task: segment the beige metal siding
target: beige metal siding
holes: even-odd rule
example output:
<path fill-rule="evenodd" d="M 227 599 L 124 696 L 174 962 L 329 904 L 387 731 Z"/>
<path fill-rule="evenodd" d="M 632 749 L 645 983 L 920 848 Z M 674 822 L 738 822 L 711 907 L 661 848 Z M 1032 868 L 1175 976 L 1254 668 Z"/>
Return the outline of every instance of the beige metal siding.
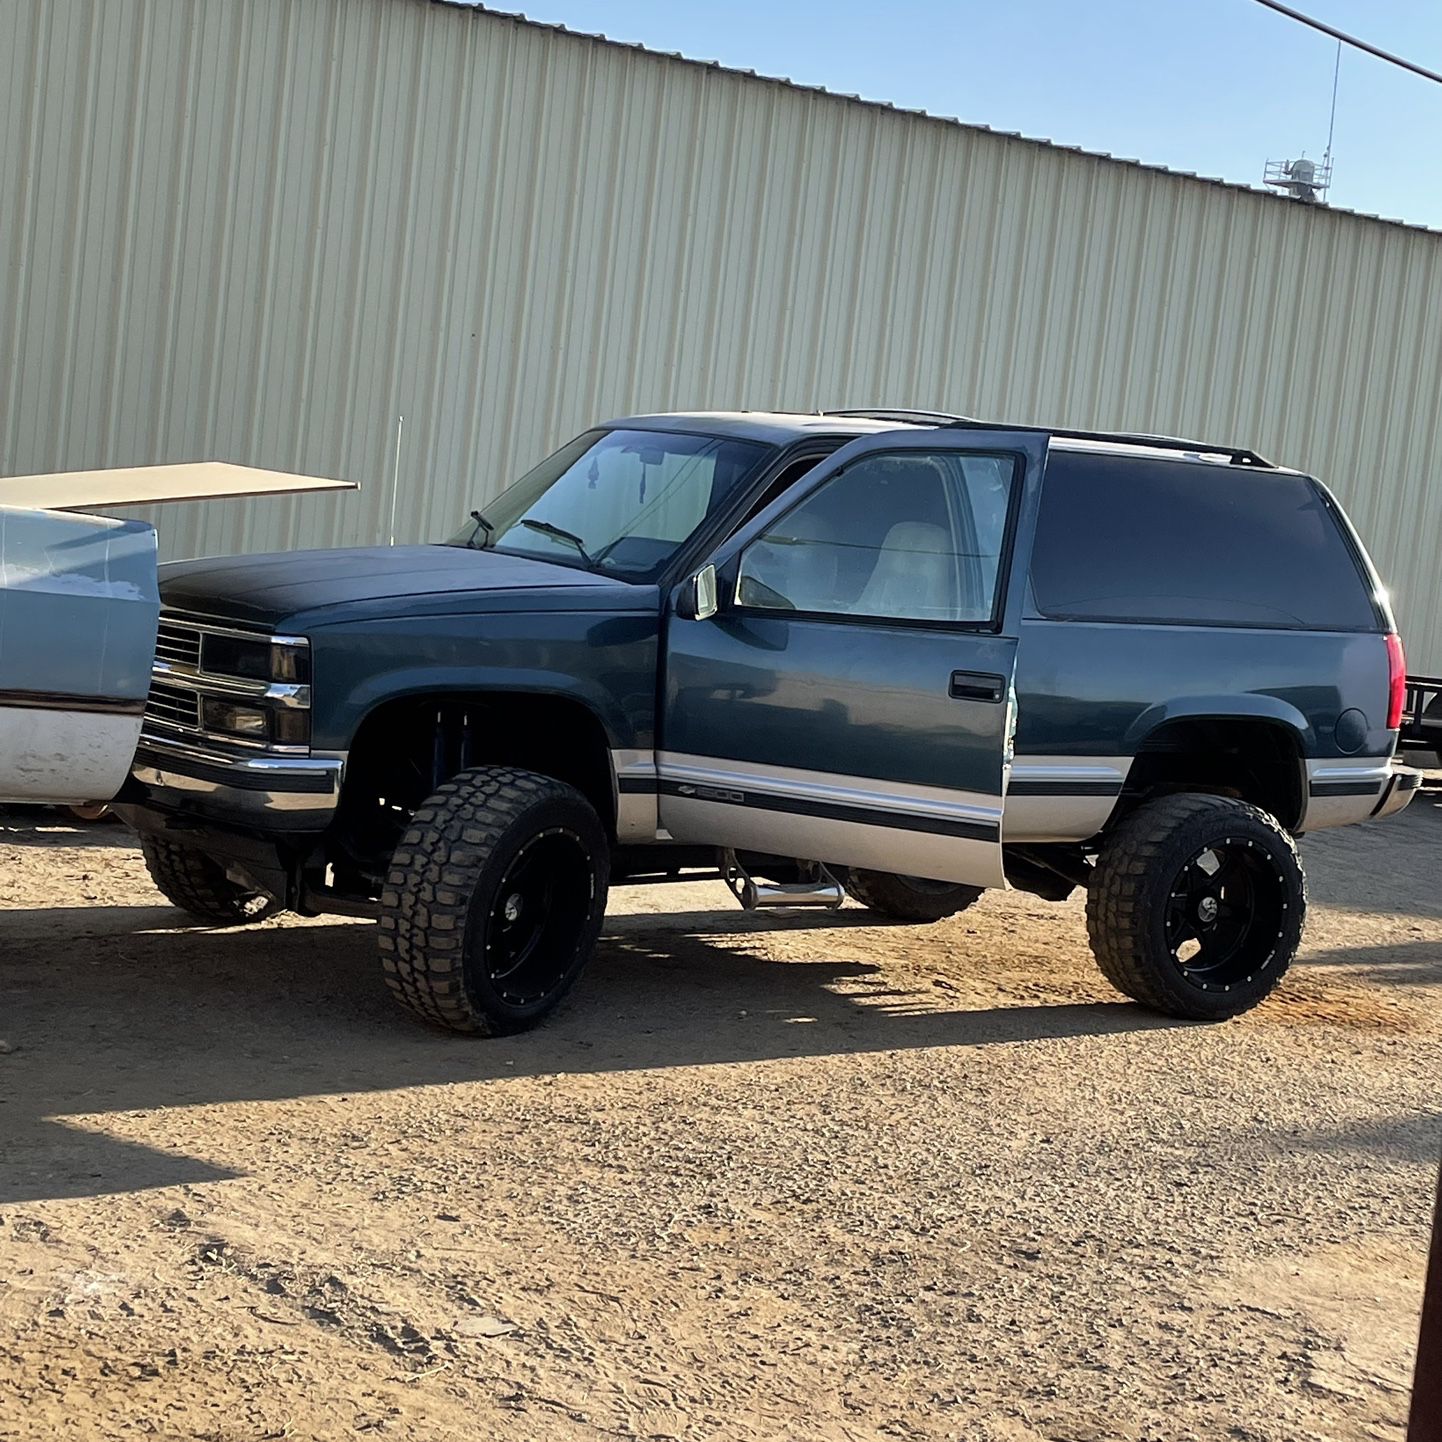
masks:
<path fill-rule="evenodd" d="M 1324 476 L 1344 498 L 1398 598 L 1415 665 L 1442 671 L 1438 541 L 1442 527 L 1442 236 L 1034 143 L 420 0 L 39 0 L 0 5 L 0 474 L 208 458 L 359 479 L 359 497 L 213 503 L 159 517 L 170 554 L 374 541 L 387 535 L 397 416 L 403 414 L 399 537 L 439 537 L 538 456 L 594 419 L 638 409 L 885 403 L 947 408 L 990 417 L 1173 431 L 1239 442 Z"/>

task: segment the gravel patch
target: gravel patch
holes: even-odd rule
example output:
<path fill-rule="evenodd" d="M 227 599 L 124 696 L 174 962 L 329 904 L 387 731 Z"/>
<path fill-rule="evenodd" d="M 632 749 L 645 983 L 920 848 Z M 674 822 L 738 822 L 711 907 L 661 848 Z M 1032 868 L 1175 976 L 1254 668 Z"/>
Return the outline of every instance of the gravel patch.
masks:
<path fill-rule="evenodd" d="M 1428 796 L 1395 821 L 1304 840 L 1314 904 L 1303 958 L 1276 999 L 1219 1027 L 1171 1023 L 1129 1006 L 1103 983 L 1086 952 L 1081 907 L 993 893 L 961 917 L 929 927 L 874 926 L 861 909 L 784 919 L 745 916 L 718 885 L 618 890 L 599 959 L 560 1015 L 532 1035 L 478 1043 L 423 1029 L 383 995 L 368 924 L 283 917 L 246 930 L 188 930 L 148 885 L 136 850 L 118 827 L 9 826 L 0 843 L 0 1438 L 714 1439 L 962 1438 L 972 1442 L 1295 1442 L 1300 1439 L 1402 1439 L 1437 1151 L 1442 982 L 1441 808 Z"/>

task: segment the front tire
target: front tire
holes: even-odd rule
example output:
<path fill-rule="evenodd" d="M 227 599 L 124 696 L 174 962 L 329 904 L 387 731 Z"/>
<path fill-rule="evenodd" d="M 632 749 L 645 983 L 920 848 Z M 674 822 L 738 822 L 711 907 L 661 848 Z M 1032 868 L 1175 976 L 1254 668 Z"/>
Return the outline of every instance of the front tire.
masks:
<path fill-rule="evenodd" d="M 141 837 L 142 854 L 153 883 L 172 904 L 198 920 L 215 926 L 231 926 L 256 923 L 284 909 L 273 898 L 231 880 L 220 863 L 201 851 L 150 835 Z"/>
<path fill-rule="evenodd" d="M 983 894 L 980 888 L 901 875 L 865 870 L 850 870 L 845 881 L 845 889 L 850 896 L 875 914 L 892 921 L 922 923 L 936 922 L 956 914 L 972 905 Z"/>
<path fill-rule="evenodd" d="M 384 980 L 397 1000 L 425 1020 L 467 1034 L 500 1035 L 532 1028 L 550 1013 L 575 983 L 594 949 L 604 915 L 609 874 L 609 848 L 605 831 L 593 807 L 571 786 L 536 773 L 488 766 L 464 772 L 442 786 L 417 812 L 394 854 L 381 897 L 379 942 Z"/>
<path fill-rule="evenodd" d="M 1088 889 L 1087 924 L 1093 953 L 1103 974 L 1117 989 L 1153 1010 L 1185 1019 L 1223 1020 L 1253 1007 L 1278 986 L 1301 942 L 1307 901 L 1305 879 L 1294 842 L 1272 816 L 1254 806 L 1225 797 L 1181 793 L 1146 802 L 1125 818 L 1103 845 Z"/>

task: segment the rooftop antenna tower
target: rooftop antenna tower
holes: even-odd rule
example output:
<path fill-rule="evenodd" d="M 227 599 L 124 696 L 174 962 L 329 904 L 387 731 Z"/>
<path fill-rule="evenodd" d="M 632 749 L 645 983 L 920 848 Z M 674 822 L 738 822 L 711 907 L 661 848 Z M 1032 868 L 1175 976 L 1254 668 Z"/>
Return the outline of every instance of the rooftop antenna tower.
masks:
<path fill-rule="evenodd" d="M 1305 151 L 1296 159 L 1267 161 L 1264 170 L 1264 183 L 1281 189 L 1298 201 L 1310 204 L 1324 202 L 1331 183 L 1336 110 L 1342 43 L 1339 39 L 1336 52 L 1327 144 L 1321 163 L 1306 158 Z"/>

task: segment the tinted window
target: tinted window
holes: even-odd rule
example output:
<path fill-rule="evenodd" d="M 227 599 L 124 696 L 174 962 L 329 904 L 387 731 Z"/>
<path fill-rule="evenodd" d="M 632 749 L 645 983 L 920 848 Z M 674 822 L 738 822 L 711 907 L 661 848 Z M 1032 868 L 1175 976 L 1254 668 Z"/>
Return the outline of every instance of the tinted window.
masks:
<path fill-rule="evenodd" d="M 1192 462 L 1119 459 L 1113 456 L 1056 451 L 1049 458 L 1032 561 L 1033 590 L 1041 613 L 1059 617 L 1351 630 L 1380 628 L 1364 578 L 1336 519 L 1312 483 L 1302 478 Z"/>
<path fill-rule="evenodd" d="M 766 487 L 762 495 L 748 508 L 747 519 L 758 514 L 782 495 L 826 457 L 820 452 L 799 459 L 786 466 Z"/>
<path fill-rule="evenodd" d="M 757 608 L 952 623 L 987 623 L 994 614 L 1007 517 L 1017 462 L 1013 457 L 952 452 L 904 451 L 858 459 L 772 525 L 743 555 L 738 590 L 740 604 Z"/>

